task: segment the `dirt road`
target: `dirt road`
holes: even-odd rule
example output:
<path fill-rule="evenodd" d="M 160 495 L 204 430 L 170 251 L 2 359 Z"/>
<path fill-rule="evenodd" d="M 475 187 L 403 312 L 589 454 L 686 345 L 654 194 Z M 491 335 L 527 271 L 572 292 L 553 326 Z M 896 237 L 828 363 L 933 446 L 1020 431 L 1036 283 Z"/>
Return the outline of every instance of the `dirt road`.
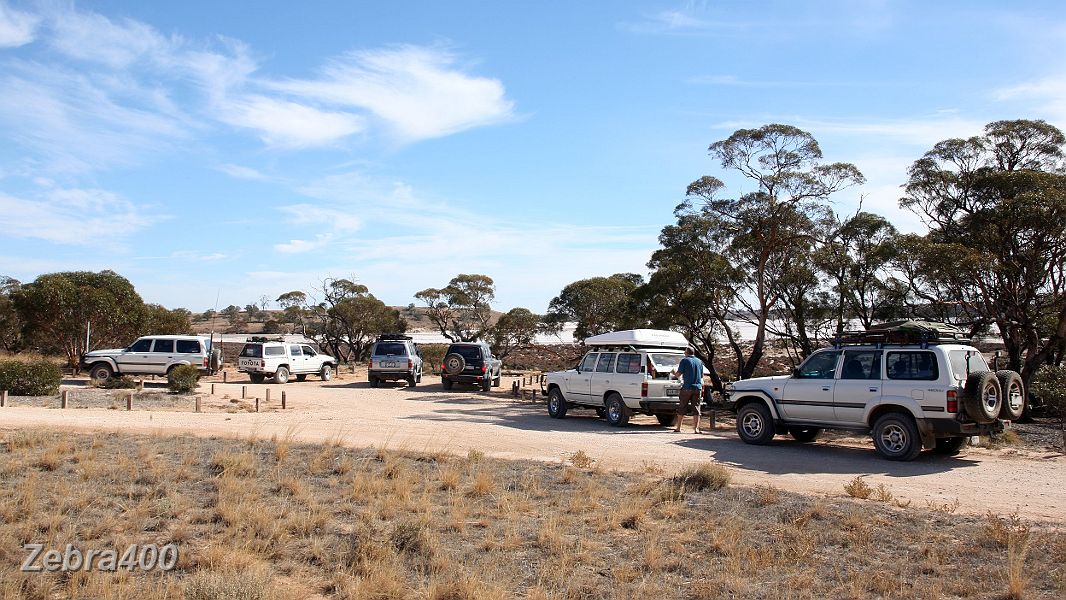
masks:
<path fill-rule="evenodd" d="M 445 450 L 463 454 L 474 448 L 498 457 L 561 461 L 581 449 L 607 469 L 640 470 L 659 468 L 670 474 L 689 462 L 716 461 L 730 467 L 738 483 L 774 486 L 786 490 L 812 494 L 842 495 L 845 483 L 862 474 L 871 485 L 883 484 L 898 498 L 908 499 L 917 507 L 955 505 L 959 512 L 1017 514 L 1029 519 L 1066 524 L 1066 458 L 1058 454 L 1023 454 L 974 448 L 953 459 L 924 454 L 912 463 L 897 463 L 880 459 L 868 442 L 833 441 L 804 445 L 782 438 L 765 448 L 742 444 L 733 430 L 722 427 L 707 435 L 676 434 L 658 425 L 652 417 L 637 417 L 627 429 L 612 429 L 590 411 L 573 411 L 563 421 L 548 418 L 544 405 L 514 402 L 502 393 L 485 394 L 471 390 L 444 392 L 439 384 L 371 389 L 367 383 L 348 380 L 324 383 L 313 381 L 278 386 L 217 383 L 217 394 L 204 400 L 211 410 L 205 413 L 137 410 L 75 409 L 64 410 L 11 406 L 0 409 L 0 428 L 42 426 L 101 431 L 188 432 L 199 435 L 286 436 L 308 441 L 336 440 L 351 446 L 384 446 L 415 451 Z M 273 400 L 261 413 L 226 413 L 217 411 L 241 396 L 241 385 L 248 385 L 249 395 L 263 397 L 266 387 L 271 388 Z M 291 409 L 277 411 L 282 388 L 287 392 Z"/>

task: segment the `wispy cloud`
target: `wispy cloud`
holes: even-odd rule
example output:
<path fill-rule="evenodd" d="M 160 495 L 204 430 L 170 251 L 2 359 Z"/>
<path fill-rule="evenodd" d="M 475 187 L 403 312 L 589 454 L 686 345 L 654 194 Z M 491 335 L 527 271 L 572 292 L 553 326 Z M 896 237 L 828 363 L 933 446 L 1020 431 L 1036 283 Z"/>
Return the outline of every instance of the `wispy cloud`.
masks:
<path fill-rule="evenodd" d="M 1002 101 L 1012 101 L 1020 103 L 1030 109 L 1035 109 L 1043 113 L 1044 117 L 1061 127 L 1066 125 L 1066 74 L 1044 78 L 1001 88 L 994 91 L 993 95 L 995 99 Z"/>
<path fill-rule="evenodd" d="M 286 243 L 275 244 L 274 249 L 279 252 L 286 254 L 295 254 L 311 252 L 327 245 L 333 238 L 333 234 L 319 234 L 312 240 L 307 240 L 293 239 Z"/>
<path fill-rule="evenodd" d="M 514 118 L 514 103 L 506 97 L 503 85 L 499 80 L 469 75 L 457 66 L 457 56 L 444 49 L 415 46 L 401 46 L 382 50 L 365 50 L 352 52 L 327 64 L 318 79 L 266 81 L 262 85 L 277 91 L 339 107 L 368 112 L 384 123 L 400 141 L 409 142 L 444 136 L 475 127 L 503 122 Z"/>
<path fill-rule="evenodd" d="M 826 134 L 835 134 L 870 139 L 886 138 L 891 140 L 929 149 L 937 142 L 951 138 L 972 136 L 980 133 L 986 123 L 970 118 L 961 117 L 953 110 L 945 110 L 933 115 L 900 119 L 830 119 L 814 118 L 792 115 L 774 115 L 751 119 L 723 121 L 715 124 L 713 128 L 724 130 L 759 126 L 769 122 L 789 123 L 812 133 L 817 139 Z"/>
<path fill-rule="evenodd" d="M 31 43 L 35 38 L 36 29 L 41 19 L 35 15 L 13 9 L 4 1 L 0 0 L 0 48 L 7 47 L 18 47 Z"/>
<path fill-rule="evenodd" d="M 705 35 L 715 32 L 729 31 L 733 32 L 747 29 L 744 24 L 733 22 L 708 19 L 696 15 L 696 10 L 691 6 L 685 6 L 681 8 L 664 10 L 657 13 L 642 16 L 639 20 L 623 22 L 618 25 L 619 29 L 632 33 L 656 35 Z"/>
<path fill-rule="evenodd" d="M 0 220 L 0 232 L 6 237 L 18 239 L 34 238 L 65 245 L 86 245 L 118 247 L 122 240 L 151 225 L 170 218 L 163 214 L 150 212 L 150 207 L 139 206 L 108 191 L 96 189 L 50 189 L 31 199 L 0 193 L 0 212 L 6 216 Z"/>
<path fill-rule="evenodd" d="M 331 112 L 292 102 L 277 100 L 257 95 L 248 95 L 226 102 L 219 116 L 221 120 L 233 125 L 249 128 L 258 131 L 263 142 L 271 146 L 298 148 L 312 147 L 328 145 L 364 129 L 363 119 L 359 116 L 341 112 Z"/>
<path fill-rule="evenodd" d="M 215 166 L 215 169 L 234 178 L 239 179 L 257 181 L 271 181 L 275 179 L 253 168 L 245 166 L 232 164 L 223 164 Z"/>

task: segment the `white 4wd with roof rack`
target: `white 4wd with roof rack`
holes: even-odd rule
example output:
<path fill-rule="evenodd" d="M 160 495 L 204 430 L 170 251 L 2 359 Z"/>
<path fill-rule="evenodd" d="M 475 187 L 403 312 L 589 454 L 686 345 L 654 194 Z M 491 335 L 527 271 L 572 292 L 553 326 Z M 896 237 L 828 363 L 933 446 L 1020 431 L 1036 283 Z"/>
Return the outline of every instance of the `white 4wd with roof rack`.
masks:
<path fill-rule="evenodd" d="M 548 412 L 552 418 L 564 418 L 569 407 L 592 407 L 613 426 L 626 426 L 633 413 L 655 415 L 662 425 L 674 426 L 679 402 L 680 383 L 669 376 L 684 356 L 684 349 L 690 344 L 682 334 L 669 331 L 645 329 L 636 329 L 591 336 L 584 341 L 589 350 L 574 369 L 547 373 L 543 389 L 548 397 Z"/>
<path fill-rule="evenodd" d="M 1021 378 L 1015 371 L 991 372 L 980 351 L 966 342 L 961 331 L 942 324 L 914 321 L 888 323 L 875 329 L 851 335 L 834 346 L 813 352 L 790 376 L 762 377 L 739 381 L 727 387 L 726 402 L 737 410 L 737 431 L 742 440 L 751 444 L 768 444 L 776 434 L 790 433 L 798 442 L 811 442 L 825 428 L 871 432 L 877 452 L 889 460 L 913 460 L 925 446 L 943 454 L 956 454 L 969 436 L 983 435 L 1002 430 L 1004 420 L 1017 420 L 1023 413 L 1026 400 Z"/>
<path fill-rule="evenodd" d="M 261 383 L 268 377 L 278 384 L 288 383 L 291 375 L 295 375 L 298 381 L 304 381 L 308 374 L 318 374 L 324 382 L 331 379 L 337 362 L 333 357 L 316 351 L 308 344 L 277 342 L 248 342 L 242 349 L 238 358 L 238 371 L 248 373 L 252 383 Z"/>

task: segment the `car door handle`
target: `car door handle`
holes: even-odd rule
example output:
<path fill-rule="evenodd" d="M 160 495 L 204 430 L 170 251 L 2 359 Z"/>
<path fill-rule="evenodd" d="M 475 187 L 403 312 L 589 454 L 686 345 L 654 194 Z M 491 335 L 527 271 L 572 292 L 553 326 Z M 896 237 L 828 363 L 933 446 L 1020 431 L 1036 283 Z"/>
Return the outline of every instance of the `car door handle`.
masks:
<path fill-rule="evenodd" d="M 829 386 L 823 386 L 822 389 L 822 391 L 830 391 L 831 387 Z"/>
<path fill-rule="evenodd" d="M 870 387 L 869 390 L 871 392 L 877 392 L 878 390 L 878 388 L 874 387 Z"/>

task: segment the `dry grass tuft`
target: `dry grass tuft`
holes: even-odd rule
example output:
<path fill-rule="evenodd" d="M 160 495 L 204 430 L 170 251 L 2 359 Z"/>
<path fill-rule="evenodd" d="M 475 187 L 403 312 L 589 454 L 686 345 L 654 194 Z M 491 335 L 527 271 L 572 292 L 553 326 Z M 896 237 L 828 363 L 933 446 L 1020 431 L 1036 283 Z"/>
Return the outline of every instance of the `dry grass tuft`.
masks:
<path fill-rule="evenodd" d="M 867 484 L 863 477 L 864 476 L 857 476 L 848 483 L 844 485 L 844 490 L 850 497 L 862 499 L 869 499 L 873 492 L 873 488 Z"/>
<path fill-rule="evenodd" d="M 672 479 L 674 483 L 690 491 L 720 490 L 727 487 L 732 477 L 726 468 L 712 463 L 704 463 L 699 465 L 687 467 Z"/>
<path fill-rule="evenodd" d="M 582 450 L 578 450 L 569 456 L 568 461 L 575 467 L 579 469 L 587 469 L 593 466 L 596 461 L 593 459 L 586 453 Z"/>

